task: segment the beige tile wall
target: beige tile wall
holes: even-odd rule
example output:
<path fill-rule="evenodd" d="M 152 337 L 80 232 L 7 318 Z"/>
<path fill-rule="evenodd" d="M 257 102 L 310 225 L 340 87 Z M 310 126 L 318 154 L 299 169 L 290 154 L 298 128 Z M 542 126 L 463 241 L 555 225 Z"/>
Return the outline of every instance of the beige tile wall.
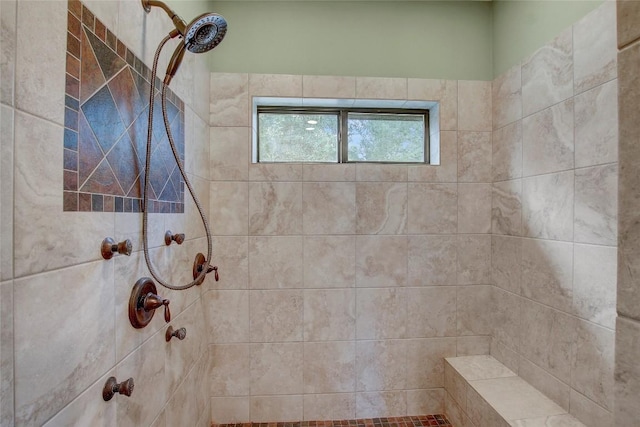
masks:
<path fill-rule="evenodd" d="M 211 218 L 219 247 L 221 282 L 211 284 L 203 299 L 210 324 L 211 401 L 212 419 L 217 422 L 327 419 L 435 413 L 444 411 L 443 356 L 488 353 L 491 332 L 488 311 L 491 294 L 491 82 L 242 74 L 212 74 L 211 79 Z M 440 101 L 442 166 L 347 164 L 251 164 L 250 104 L 253 96 L 321 97 L 429 100 Z"/>
<path fill-rule="evenodd" d="M 187 339 L 165 343 L 165 324 L 160 313 L 146 329 L 136 330 L 128 322 L 127 308 L 131 289 L 136 280 L 148 274 L 141 251 L 141 217 L 134 214 L 62 212 L 62 145 L 67 17 L 67 1 L 0 1 L 1 32 L 1 107 L 0 268 L 0 425 L 94 426 L 209 426 L 211 410 L 206 370 L 208 358 L 202 287 L 179 293 L 160 290 L 171 301 L 173 327 L 187 327 Z M 209 75 L 203 58 L 188 54 L 172 86 L 186 104 L 186 167 L 205 206 L 209 206 Z M 154 215 L 150 217 L 152 256 L 161 273 L 173 281 L 185 282 L 190 275 L 194 253 L 206 250 L 204 232 L 192 203 L 187 202 L 185 215 Z M 87 1 L 88 8 L 150 67 L 155 46 L 173 26 L 167 16 L 159 9 L 145 15 L 139 1 Z M 135 249 L 131 257 L 119 256 L 106 262 L 99 255 L 100 241 L 109 236 L 119 240 L 131 238 Z M 102 389 L 107 378 L 113 374 L 121 381 L 133 376 L 136 385 L 132 397 L 117 396 L 108 403 L 102 400 Z M 165 229 L 188 233 L 184 246 L 165 248 L 161 240 Z M 32 31 L 34 22 L 47 22 L 45 38 Z M 170 48 L 160 61 L 166 63 Z"/>
<path fill-rule="evenodd" d="M 638 124 L 638 108 L 640 97 L 640 83 L 637 64 L 640 58 L 640 3 L 633 1 L 617 1 L 618 30 L 618 57 L 619 93 L 618 97 L 620 133 L 619 200 L 619 210 L 618 296 L 617 307 L 619 315 L 616 328 L 615 403 L 615 425 L 634 425 L 640 417 L 640 409 L 637 404 L 637 398 L 640 393 L 640 369 L 637 362 L 640 351 L 640 311 L 637 306 L 640 299 L 640 287 L 636 274 L 640 265 L 640 230 L 637 219 L 639 207 L 638 202 L 640 154 L 640 128 Z"/>
<path fill-rule="evenodd" d="M 492 273 L 492 295 L 494 307 L 492 354 L 588 426 L 613 426 L 613 380 L 615 328 L 618 165 L 618 83 L 616 69 L 616 19 L 615 2 L 605 3 L 561 34 L 557 38 L 493 81 L 493 121 Z"/>

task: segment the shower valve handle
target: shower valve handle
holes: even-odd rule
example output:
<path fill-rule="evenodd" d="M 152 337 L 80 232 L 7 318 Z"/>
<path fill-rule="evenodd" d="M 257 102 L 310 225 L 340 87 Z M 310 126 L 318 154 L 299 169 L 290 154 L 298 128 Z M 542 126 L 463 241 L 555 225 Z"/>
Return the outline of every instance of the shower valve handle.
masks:
<path fill-rule="evenodd" d="M 145 311 L 151 311 L 156 309 L 164 305 L 164 316 L 166 323 L 170 322 L 171 318 L 170 310 L 169 308 L 170 300 L 162 298 L 152 293 L 148 293 L 143 299 L 142 306 Z"/>

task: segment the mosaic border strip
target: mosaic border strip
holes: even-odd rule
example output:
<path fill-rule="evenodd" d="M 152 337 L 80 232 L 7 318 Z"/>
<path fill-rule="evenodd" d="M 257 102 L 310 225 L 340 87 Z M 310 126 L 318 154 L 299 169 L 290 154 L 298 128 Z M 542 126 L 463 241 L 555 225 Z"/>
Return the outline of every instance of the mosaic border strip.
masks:
<path fill-rule="evenodd" d="M 369 418 L 345 420 L 316 421 L 280 422 L 258 423 L 259 422 L 246 423 L 212 424 L 212 427 L 430 427 L 434 426 L 445 427 L 453 427 L 444 414 L 429 415 L 379 418 Z"/>
<path fill-rule="evenodd" d="M 82 100 L 81 87 L 85 82 L 80 80 L 91 80 L 83 74 L 82 51 L 83 30 L 85 35 L 104 44 L 104 51 L 112 61 L 117 61 L 121 68 L 117 72 L 128 69 L 133 79 L 149 86 L 152 71 L 123 43 L 79 0 L 68 0 L 65 107 L 64 122 L 63 211 L 121 212 L 141 212 L 142 200 L 143 172 L 138 172 L 132 186 L 128 189 L 119 183 L 124 179 L 118 173 L 118 167 L 105 166 L 110 178 L 115 178 L 120 193 L 110 192 L 108 186 L 104 186 L 104 191 L 83 191 L 83 182 L 79 182 L 84 159 L 79 143 L 83 117 L 82 109 L 88 99 Z M 168 196 L 159 190 L 160 196 L 150 193 L 149 212 L 176 213 L 184 213 L 184 183 L 180 174 L 168 166 L 162 167 L 168 148 L 162 147 L 163 154 L 153 155 L 151 164 L 152 168 L 151 183 L 160 182 L 155 187 L 164 188 L 172 184 L 171 191 L 167 191 Z M 182 161 L 184 162 L 184 103 L 170 88 L 167 92 L 168 109 L 174 110 L 176 127 L 174 135 Z M 143 169 L 145 152 L 132 141 L 135 154 L 126 160 L 139 171 Z M 96 152 L 94 157 L 105 162 L 109 153 L 102 146 L 102 152 Z M 103 89 L 113 81 L 102 76 L 100 68 L 93 72 L 103 80 Z M 154 116 L 154 139 L 156 134 L 155 130 L 163 123 Z M 148 100 L 148 88 L 147 97 L 144 103 L 142 114 L 147 114 Z M 127 134 L 136 122 L 125 124 Z M 161 80 L 156 77 L 156 88 L 161 87 Z M 158 150 L 159 143 L 154 140 L 154 150 Z M 159 101 L 156 101 L 156 112 L 159 112 Z M 143 135 L 146 141 L 146 122 Z M 83 177 L 87 183 L 90 178 Z M 104 91 L 110 93 L 108 88 Z"/>

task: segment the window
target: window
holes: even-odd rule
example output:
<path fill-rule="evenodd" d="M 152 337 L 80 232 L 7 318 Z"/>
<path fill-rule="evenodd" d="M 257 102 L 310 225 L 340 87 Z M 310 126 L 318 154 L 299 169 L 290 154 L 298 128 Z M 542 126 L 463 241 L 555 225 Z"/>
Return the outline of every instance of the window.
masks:
<path fill-rule="evenodd" d="M 254 137 L 254 162 L 335 162 L 429 163 L 429 110 L 425 109 L 314 107 L 301 107 L 258 105 L 253 116 L 257 123 L 257 131 Z"/>

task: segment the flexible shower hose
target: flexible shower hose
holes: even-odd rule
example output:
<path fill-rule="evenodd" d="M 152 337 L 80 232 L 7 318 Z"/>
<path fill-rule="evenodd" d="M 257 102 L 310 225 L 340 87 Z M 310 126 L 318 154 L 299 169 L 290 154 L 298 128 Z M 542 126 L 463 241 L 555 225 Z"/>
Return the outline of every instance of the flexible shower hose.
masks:
<path fill-rule="evenodd" d="M 166 92 L 168 85 L 164 84 L 161 93 L 161 104 L 163 117 L 165 128 L 169 141 L 177 166 L 201 217 L 206 233 L 208 250 L 204 265 L 199 275 L 191 282 L 185 285 L 179 286 L 173 285 L 162 279 L 156 271 L 152 263 L 149 255 L 148 232 L 148 220 L 149 202 L 148 198 L 149 190 L 149 181 L 151 162 L 151 145 L 153 125 L 153 117 L 155 84 L 158 60 L 163 47 L 172 38 L 169 34 L 161 42 L 155 52 L 152 70 L 149 108 L 145 171 L 143 202 L 143 247 L 146 264 L 153 278 L 160 284 L 168 289 L 177 290 L 184 290 L 201 283 L 208 271 L 210 262 L 212 255 L 212 239 L 209 225 L 201 205 L 186 174 L 171 132 L 166 107 Z"/>

